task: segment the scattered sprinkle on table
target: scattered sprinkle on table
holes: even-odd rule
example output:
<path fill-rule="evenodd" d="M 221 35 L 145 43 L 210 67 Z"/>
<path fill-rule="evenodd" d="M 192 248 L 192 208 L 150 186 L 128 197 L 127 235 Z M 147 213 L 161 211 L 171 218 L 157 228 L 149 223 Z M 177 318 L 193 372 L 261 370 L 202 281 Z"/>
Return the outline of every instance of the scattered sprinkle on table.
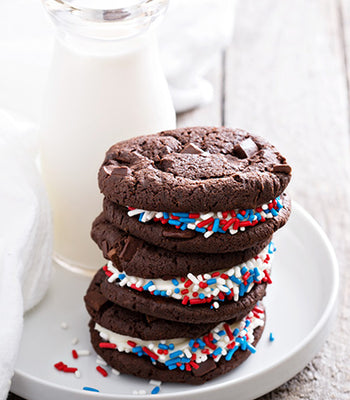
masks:
<path fill-rule="evenodd" d="M 68 324 L 67 323 L 63 321 L 62 323 L 61 321 L 61 325 L 60 325 L 62 329 L 67 329 L 68 328 Z"/>
<path fill-rule="evenodd" d="M 160 390 L 160 387 L 159 386 L 155 386 L 151 392 L 151 394 L 158 394 Z"/>
<path fill-rule="evenodd" d="M 99 390 L 94 388 L 85 386 L 84 388 L 83 386 L 83 390 L 94 392 L 99 392 Z"/>
<path fill-rule="evenodd" d="M 272 343 L 275 339 L 272 332 L 270 332 L 269 339 Z"/>
<path fill-rule="evenodd" d="M 107 377 L 108 376 L 108 372 L 103 368 L 99 365 L 96 368 L 96 369 L 103 377 Z"/>

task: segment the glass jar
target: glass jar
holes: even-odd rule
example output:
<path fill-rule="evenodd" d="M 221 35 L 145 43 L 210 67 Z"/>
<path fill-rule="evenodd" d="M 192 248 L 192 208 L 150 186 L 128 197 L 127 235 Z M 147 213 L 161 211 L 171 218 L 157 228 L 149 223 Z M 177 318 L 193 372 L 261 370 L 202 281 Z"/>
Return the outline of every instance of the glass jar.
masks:
<path fill-rule="evenodd" d="M 43 109 L 41 125 L 41 165 L 53 211 L 54 221 L 54 258 L 61 265 L 77 270 L 97 270 L 104 262 L 100 251 L 90 237 L 91 223 L 102 210 L 102 199 L 97 184 L 97 174 L 107 149 L 116 142 L 138 135 L 158 132 L 162 130 L 175 128 L 175 113 L 160 61 L 155 33 L 152 28 L 166 11 L 167 0 L 109 0 L 70 0 L 43 0 L 56 28 L 56 41 Z"/>

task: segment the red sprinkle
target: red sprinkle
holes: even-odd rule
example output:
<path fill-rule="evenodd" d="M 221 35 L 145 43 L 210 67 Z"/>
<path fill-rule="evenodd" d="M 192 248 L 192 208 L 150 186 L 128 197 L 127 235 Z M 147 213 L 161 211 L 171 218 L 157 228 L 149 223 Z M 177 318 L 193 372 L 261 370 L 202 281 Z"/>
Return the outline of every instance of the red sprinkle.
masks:
<path fill-rule="evenodd" d="M 185 367 L 186 371 L 191 371 L 191 367 L 188 362 L 187 364 L 186 362 Z"/>
<path fill-rule="evenodd" d="M 225 231 L 227 231 L 227 228 L 228 230 L 230 226 L 235 223 L 236 219 L 237 218 L 232 218 L 226 222 L 227 223 L 223 225 L 222 229 Z"/>
<path fill-rule="evenodd" d="M 189 299 L 190 298 L 186 295 L 185 295 L 182 301 L 182 304 L 186 305 L 188 303 Z"/>
<path fill-rule="evenodd" d="M 199 366 L 196 362 L 192 361 L 191 360 L 189 364 L 195 369 L 198 369 L 199 367 Z"/>
<path fill-rule="evenodd" d="M 181 292 L 181 294 L 185 294 L 184 295 L 189 293 L 189 290 L 187 289 L 183 289 Z"/>
<path fill-rule="evenodd" d="M 129 346 L 134 347 L 136 346 L 136 343 L 130 340 L 128 340 L 127 343 Z"/>
<path fill-rule="evenodd" d="M 186 278 L 184 277 L 182 277 L 180 278 L 181 282 L 185 282 L 186 280 Z"/>
<path fill-rule="evenodd" d="M 96 369 L 103 377 L 107 377 L 108 375 L 107 371 L 103 368 L 101 366 L 97 366 Z"/>
<path fill-rule="evenodd" d="M 77 359 L 78 358 L 78 354 L 76 350 L 74 348 L 72 351 L 72 355 L 74 359 Z"/>
<path fill-rule="evenodd" d="M 63 372 L 68 373 L 74 373 L 79 369 L 75 368 L 69 367 L 64 367 L 63 370 Z"/>
<path fill-rule="evenodd" d="M 63 362 L 59 362 L 55 364 L 54 365 L 54 366 L 57 370 L 62 371 L 66 366 L 67 368 L 66 364 L 63 363 Z"/>
<path fill-rule="evenodd" d="M 186 288 L 190 287 L 193 283 L 189 278 L 184 284 L 185 289 Z"/>
<path fill-rule="evenodd" d="M 107 342 L 101 342 L 99 345 L 100 348 L 105 348 L 114 349 L 118 346 L 116 344 Z"/>
<path fill-rule="evenodd" d="M 270 284 L 272 283 L 272 281 L 266 269 L 265 271 L 264 271 L 267 282 Z"/>
<path fill-rule="evenodd" d="M 209 286 L 208 285 L 206 282 L 201 281 L 200 283 L 199 281 L 199 287 L 203 289 Z"/>
<path fill-rule="evenodd" d="M 156 360 L 158 360 L 159 356 L 150 350 L 145 346 L 143 346 L 142 349 L 144 352 L 152 358 Z"/>
<path fill-rule="evenodd" d="M 214 219 L 215 218 L 211 217 L 207 219 L 202 221 L 199 223 L 197 225 L 198 228 L 201 228 L 212 223 L 213 221 L 214 223 Z"/>
<path fill-rule="evenodd" d="M 232 339 L 233 341 L 234 337 L 232 331 L 230 327 L 226 322 L 223 326 L 224 326 L 225 331 L 231 341 Z"/>
<path fill-rule="evenodd" d="M 211 277 L 216 277 L 220 276 L 220 272 L 216 271 L 218 272 L 213 272 L 211 275 Z"/>
<path fill-rule="evenodd" d="M 192 299 L 190 300 L 190 304 L 203 304 L 207 302 L 207 300 L 205 299 L 199 299 L 195 298 L 197 299 Z"/>
<path fill-rule="evenodd" d="M 189 215 L 189 219 L 190 218 L 196 219 L 200 217 L 200 214 L 198 213 L 190 213 Z"/>

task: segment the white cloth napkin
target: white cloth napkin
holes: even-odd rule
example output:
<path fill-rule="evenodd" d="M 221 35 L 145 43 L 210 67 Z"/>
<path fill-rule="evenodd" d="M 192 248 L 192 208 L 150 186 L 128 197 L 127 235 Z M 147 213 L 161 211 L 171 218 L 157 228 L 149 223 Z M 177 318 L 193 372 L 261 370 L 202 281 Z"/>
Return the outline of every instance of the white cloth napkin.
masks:
<path fill-rule="evenodd" d="M 23 322 L 23 313 L 37 304 L 42 298 L 47 288 L 51 273 L 52 236 L 50 211 L 44 188 L 35 164 L 36 153 L 36 131 L 34 125 L 15 120 L 7 113 L 0 111 L 0 253 L 0 400 L 5 399 L 9 388 L 21 335 Z"/>

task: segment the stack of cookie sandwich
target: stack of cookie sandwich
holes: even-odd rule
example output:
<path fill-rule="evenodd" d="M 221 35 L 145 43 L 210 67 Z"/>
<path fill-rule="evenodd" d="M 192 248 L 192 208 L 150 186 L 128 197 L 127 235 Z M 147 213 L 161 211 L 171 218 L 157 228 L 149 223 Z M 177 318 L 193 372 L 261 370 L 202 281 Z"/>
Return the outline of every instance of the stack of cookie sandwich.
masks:
<path fill-rule="evenodd" d="M 265 310 L 261 301 L 271 280 L 271 265 L 275 249 L 271 236 L 286 223 L 290 213 L 290 201 L 285 191 L 291 177 L 291 169 L 282 155 L 267 141 L 243 131 L 226 128 L 196 127 L 172 130 L 153 135 L 139 137 L 115 144 L 108 151 L 98 176 L 100 190 L 104 194 L 103 211 L 93 223 L 92 236 L 109 262 L 95 274 L 85 297 L 86 308 L 91 316 L 90 328 L 92 344 L 96 351 L 109 365 L 123 373 L 133 374 L 148 379 L 199 384 L 232 370 L 253 353 L 264 329 Z"/>

